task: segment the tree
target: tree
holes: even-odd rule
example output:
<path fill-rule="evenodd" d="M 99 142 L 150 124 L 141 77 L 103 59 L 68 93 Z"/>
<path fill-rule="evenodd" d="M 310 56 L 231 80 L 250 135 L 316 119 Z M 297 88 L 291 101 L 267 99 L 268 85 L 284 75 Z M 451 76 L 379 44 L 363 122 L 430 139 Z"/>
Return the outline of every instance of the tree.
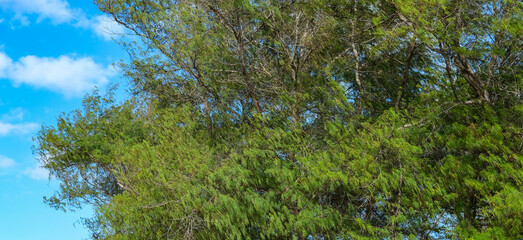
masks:
<path fill-rule="evenodd" d="M 96 0 L 99 8 L 140 38 L 140 43 L 122 43 L 133 59 L 122 67 L 131 84 L 132 98 L 121 105 L 96 93 L 85 98 L 83 110 L 59 118 L 57 126 L 45 126 L 37 137 L 36 151 L 49 171 L 63 182 L 56 197 L 47 200 L 52 206 L 63 208 L 94 204 L 97 215 L 85 221 L 96 239 L 276 239 L 505 238 L 521 238 L 523 159 L 523 108 L 521 102 L 522 4 L 515 1 L 355 1 L 335 0 L 313 1 L 244 1 L 190 0 L 170 1 Z"/>

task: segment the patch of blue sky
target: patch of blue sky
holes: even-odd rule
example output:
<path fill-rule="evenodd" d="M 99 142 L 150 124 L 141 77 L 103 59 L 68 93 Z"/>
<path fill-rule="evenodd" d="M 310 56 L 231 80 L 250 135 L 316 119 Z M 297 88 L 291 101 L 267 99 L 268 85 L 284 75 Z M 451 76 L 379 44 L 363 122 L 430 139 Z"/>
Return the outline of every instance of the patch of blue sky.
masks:
<path fill-rule="evenodd" d="M 32 138 L 43 124 L 52 125 L 56 124 L 56 116 L 63 112 L 67 113 L 81 106 L 83 96 L 92 91 L 95 86 L 103 93 L 105 88 L 112 84 L 121 82 L 121 75 L 111 64 L 127 59 L 127 54 L 110 38 L 119 36 L 110 33 L 120 33 L 124 30 L 101 13 L 91 1 L 53 0 L 0 0 L 0 239 L 17 240 L 46 239 L 61 240 L 88 239 L 89 232 L 79 223 L 80 217 L 90 217 L 93 211 L 88 208 L 75 212 L 61 212 L 51 208 L 43 203 L 43 196 L 51 196 L 58 188 L 58 181 L 48 179 L 48 173 L 39 167 L 31 148 L 34 143 Z"/>

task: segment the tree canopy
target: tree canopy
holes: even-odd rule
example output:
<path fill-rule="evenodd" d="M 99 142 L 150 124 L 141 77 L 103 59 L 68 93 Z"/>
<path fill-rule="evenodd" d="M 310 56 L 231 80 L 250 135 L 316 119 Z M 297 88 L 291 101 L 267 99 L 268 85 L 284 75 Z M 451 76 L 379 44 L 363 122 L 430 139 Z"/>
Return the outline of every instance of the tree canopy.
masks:
<path fill-rule="evenodd" d="M 523 74 L 523 3 L 510 0 L 367 0 L 363 1 L 343 0 L 286 1 L 269 0 L 94 0 L 98 7 L 140 40 L 136 42 L 123 38 L 121 43 L 132 59 L 122 65 L 122 70 L 130 85 L 131 97 L 122 103 L 116 102 L 110 92 L 106 95 L 95 92 L 85 98 L 82 109 L 59 116 L 57 126 L 44 126 L 36 137 L 35 151 L 45 167 L 61 182 L 60 191 L 44 200 L 56 209 L 71 210 L 90 204 L 97 213 L 84 221 L 95 239 L 517 239 L 523 237 L 523 106 L 522 102 Z"/>

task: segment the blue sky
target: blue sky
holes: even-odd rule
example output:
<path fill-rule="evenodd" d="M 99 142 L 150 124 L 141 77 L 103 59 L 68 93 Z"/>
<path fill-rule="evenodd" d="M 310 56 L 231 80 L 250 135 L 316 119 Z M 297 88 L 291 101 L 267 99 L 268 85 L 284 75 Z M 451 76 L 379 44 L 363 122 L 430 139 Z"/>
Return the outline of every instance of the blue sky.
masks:
<path fill-rule="evenodd" d="M 91 1 L 79 0 L 0 0 L 0 240 L 63 240 L 85 239 L 89 237 L 89 232 L 77 221 L 82 217 L 89 217 L 92 212 L 88 209 L 66 213 L 57 211 L 44 204 L 42 197 L 51 195 L 57 188 L 58 182 L 48 179 L 47 172 L 39 167 L 31 148 L 33 144 L 32 138 L 43 124 L 54 125 L 58 114 L 71 111 L 81 106 L 82 97 L 96 86 L 103 90 L 110 83 L 125 82 L 111 64 L 126 58 L 125 52 L 111 38 L 120 36 L 113 33 L 122 33 L 122 29 L 99 11 Z"/>

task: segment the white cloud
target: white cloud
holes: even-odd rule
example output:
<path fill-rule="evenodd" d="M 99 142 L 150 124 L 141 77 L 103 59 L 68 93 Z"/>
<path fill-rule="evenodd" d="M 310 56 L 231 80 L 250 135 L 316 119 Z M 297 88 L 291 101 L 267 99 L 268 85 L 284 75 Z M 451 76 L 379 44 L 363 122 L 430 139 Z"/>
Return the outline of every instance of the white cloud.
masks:
<path fill-rule="evenodd" d="M 7 168 L 13 166 L 15 163 L 15 161 L 11 159 L 4 156 L 0 155 L 0 169 Z"/>
<path fill-rule="evenodd" d="M 92 22 L 91 26 L 97 35 L 103 37 L 106 41 L 112 40 L 112 37 L 120 35 L 122 35 L 125 33 L 125 29 L 123 26 L 112 19 L 105 15 L 100 15 L 95 18 Z"/>
<path fill-rule="evenodd" d="M 63 0 L 0 0 L 0 7 L 13 11 L 15 14 L 15 19 L 20 21 L 24 25 L 28 24 L 27 14 L 34 14 L 38 15 L 37 23 L 47 19 L 51 20 L 52 23 L 56 24 L 65 23 L 69 22 L 73 20 L 77 17 L 76 15 L 81 13 L 81 11 L 77 9 L 72 9 L 67 1 Z"/>
<path fill-rule="evenodd" d="M 49 178 L 49 171 L 41 166 L 40 162 L 39 164 L 33 167 L 29 168 L 27 168 L 24 172 L 24 174 L 35 180 L 44 180 Z"/>
<path fill-rule="evenodd" d="M 36 130 L 39 126 L 38 124 L 34 123 L 28 123 L 12 124 L 8 123 L 0 122 L 0 136 L 2 136 L 12 134 L 27 134 L 32 132 Z"/>
<path fill-rule="evenodd" d="M 17 121 L 22 121 L 24 118 L 24 110 L 20 108 L 11 109 L 8 113 L 0 115 L 0 136 L 12 134 L 26 134 L 34 132 L 39 126 L 38 124 L 34 123 L 21 123 L 13 124 L 8 122 Z"/>
<path fill-rule="evenodd" d="M 32 56 L 21 57 L 18 61 L 14 61 L 4 54 L 0 52 L 0 78 L 7 78 L 16 86 L 26 84 L 38 88 L 43 88 L 62 93 L 67 97 L 79 96 L 97 86 L 101 87 L 107 83 L 109 78 L 117 73 L 112 66 L 103 66 L 97 63 L 90 57 L 74 58 L 67 56 L 62 56 L 55 58 Z"/>
<path fill-rule="evenodd" d="M 70 4 L 65 0 L 0 0 L 0 8 L 14 13 L 13 19 L 21 24 L 21 25 L 26 26 L 32 22 L 29 17 L 32 15 L 37 15 L 36 22 L 39 23 L 45 20 L 49 20 L 53 24 L 69 24 L 79 28 L 90 29 L 98 35 L 106 40 L 111 40 L 114 35 L 122 35 L 124 32 L 124 27 L 104 15 L 101 15 L 93 17 L 87 17 L 85 13 L 80 9 L 75 8 L 71 8 Z M 5 20 L 4 19 L 0 19 L 0 23 Z"/>
<path fill-rule="evenodd" d="M 7 71 L 12 65 L 12 59 L 7 56 L 7 55 L 0 52 L 0 78 L 4 78 L 6 76 L 7 72 Z"/>

